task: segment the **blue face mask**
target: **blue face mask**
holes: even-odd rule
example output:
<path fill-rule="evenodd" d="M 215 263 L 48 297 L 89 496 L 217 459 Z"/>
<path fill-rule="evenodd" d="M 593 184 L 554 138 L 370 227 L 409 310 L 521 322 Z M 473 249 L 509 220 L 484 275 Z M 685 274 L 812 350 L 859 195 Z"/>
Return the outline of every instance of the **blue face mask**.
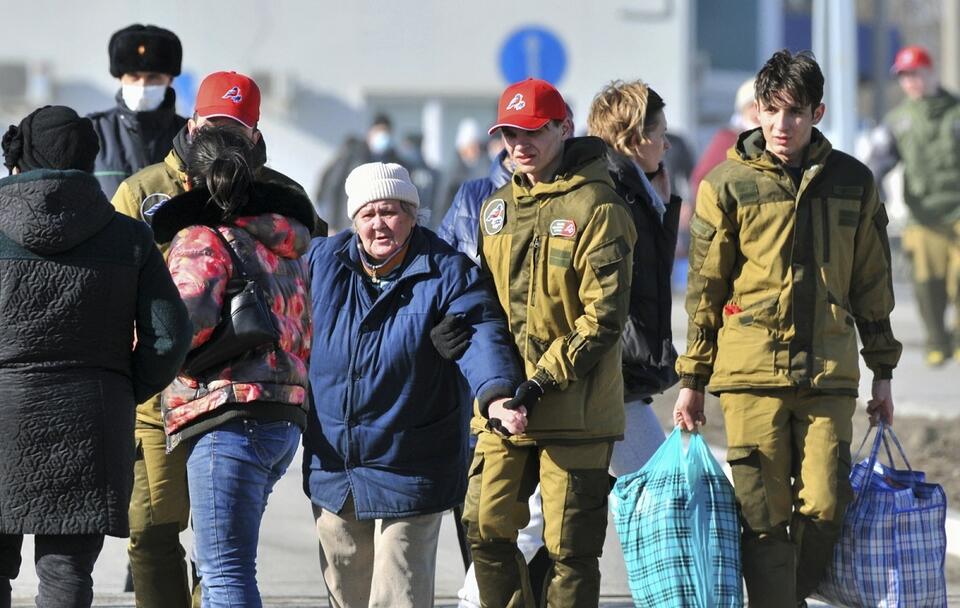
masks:
<path fill-rule="evenodd" d="M 368 138 L 368 145 L 371 151 L 375 155 L 380 155 L 385 153 L 392 147 L 392 139 L 390 133 L 386 131 L 377 131 Z"/>

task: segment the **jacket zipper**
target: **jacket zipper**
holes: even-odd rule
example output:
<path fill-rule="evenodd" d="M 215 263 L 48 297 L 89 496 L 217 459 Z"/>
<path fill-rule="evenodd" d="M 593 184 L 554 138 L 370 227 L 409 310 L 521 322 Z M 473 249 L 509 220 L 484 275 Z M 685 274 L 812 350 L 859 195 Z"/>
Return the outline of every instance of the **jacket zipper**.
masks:
<path fill-rule="evenodd" d="M 536 291 L 537 265 L 539 256 L 540 242 L 540 235 L 535 233 L 532 245 L 532 262 L 531 269 L 530 292 L 530 304 L 531 308 L 536 307 Z"/>
<path fill-rule="evenodd" d="M 821 198 L 821 205 L 822 229 L 823 257 L 823 263 L 830 263 L 830 232 L 829 209 L 826 198 Z"/>

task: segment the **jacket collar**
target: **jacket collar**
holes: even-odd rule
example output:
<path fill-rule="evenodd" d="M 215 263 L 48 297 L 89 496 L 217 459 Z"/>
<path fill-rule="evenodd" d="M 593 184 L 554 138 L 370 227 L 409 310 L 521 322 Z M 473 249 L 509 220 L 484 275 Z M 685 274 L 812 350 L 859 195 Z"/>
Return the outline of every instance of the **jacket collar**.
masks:
<path fill-rule="evenodd" d="M 168 243 L 181 229 L 195 225 L 203 225 L 213 227 L 224 224 L 221 211 L 216 205 L 208 203 L 210 195 L 206 188 L 199 188 L 182 193 L 165 202 L 154 214 L 151 225 L 157 243 Z M 273 213 L 296 220 L 309 229 L 313 224 L 313 215 L 312 204 L 304 194 L 292 188 L 277 184 L 262 182 L 257 182 L 254 186 L 253 194 L 246 204 L 236 211 L 234 217 L 259 215 Z"/>
<path fill-rule="evenodd" d="M 186 168 L 186 161 L 188 157 L 191 143 L 188 125 L 185 124 L 175 136 L 172 143 L 172 149 L 165 160 L 166 163 L 179 173 L 184 174 L 184 183 L 186 180 L 185 176 Z M 260 137 L 254 147 L 253 154 L 253 164 L 261 167 L 266 164 L 267 158 L 265 143 L 262 133 L 260 133 Z"/>
<path fill-rule="evenodd" d="M 404 281 L 412 277 L 430 273 L 433 269 L 429 257 L 429 243 L 421 228 L 418 224 L 414 228 L 409 240 L 409 244 L 397 283 Z M 344 237 L 344 241 L 335 254 L 340 263 L 361 277 L 367 277 L 360 258 L 359 243 L 359 236 L 351 232 L 348 237 Z"/>
<path fill-rule="evenodd" d="M 566 193 L 590 182 L 604 182 L 612 188 L 613 184 L 606 167 L 605 156 L 607 149 L 606 145 L 600 138 L 589 136 L 569 139 L 564 144 L 562 159 L 554 179 L 549 182 L 541 182 L 531 187 L 522 174 L 515 172 L 512 178 L 514 196 L 518 198 L 528 196 L 536 197 L 540 195 L 557 195 Z"/>
<path fill-rule="evenodd" d="M 728 158 L 764 169 L 772 169 L 780 167 L 783 163 L 776 157 L 766 150 L 762 129 L 758 127 L 740 134 L 736 145 L 728 151 Z M 813 128 L 810 142 L 805 151 L 801 166 L 804 172 L 817 165 L 822 165 L 832 151 L 832 146 L 826 138 L 817 128 Z"/>

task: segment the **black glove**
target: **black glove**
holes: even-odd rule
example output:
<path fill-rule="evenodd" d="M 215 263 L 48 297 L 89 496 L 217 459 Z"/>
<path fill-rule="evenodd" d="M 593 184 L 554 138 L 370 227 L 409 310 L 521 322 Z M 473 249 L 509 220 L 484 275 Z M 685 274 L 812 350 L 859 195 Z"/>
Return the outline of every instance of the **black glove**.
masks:
<path fill-rule="evenodd" d="M 530 416 L 534 405 L 538 402 L 543 395 L 544 391 L 541 385 L 535 380 L 531 379 L 523 382 L 518 386 L 514 397 L 503 404 L 504 409 L 515 410 L 522 406 L 526 407 L 527 416 Z"/>
<path fill-rule="evenodd" d="M 442 358 L 451 361 L 456 361 L 462 356 L 469 346 L 472 333 L 472 328 L 466 321 L 463 315 L 446 315 L 430 332 L 430 337 L 436 349 Z"/>

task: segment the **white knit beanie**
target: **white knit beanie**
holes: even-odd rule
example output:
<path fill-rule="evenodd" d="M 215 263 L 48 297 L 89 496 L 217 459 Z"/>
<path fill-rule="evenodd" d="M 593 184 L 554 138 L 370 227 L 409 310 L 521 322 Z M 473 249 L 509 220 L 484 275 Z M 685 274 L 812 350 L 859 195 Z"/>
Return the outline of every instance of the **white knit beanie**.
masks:
<path fill-rule="evenodd" d="M 347 203 L 348 216 L 352 220 L 361 207 L 372 201 L 385 200 L 395 200 L 410 203 L 419 209 L 420 201 L 416 186 L 412 182 L 408 172 L 401 164 L 374 162 L 361 165 L 352 170 L 345 181 L 345 190 L 348 198 Z"/>

